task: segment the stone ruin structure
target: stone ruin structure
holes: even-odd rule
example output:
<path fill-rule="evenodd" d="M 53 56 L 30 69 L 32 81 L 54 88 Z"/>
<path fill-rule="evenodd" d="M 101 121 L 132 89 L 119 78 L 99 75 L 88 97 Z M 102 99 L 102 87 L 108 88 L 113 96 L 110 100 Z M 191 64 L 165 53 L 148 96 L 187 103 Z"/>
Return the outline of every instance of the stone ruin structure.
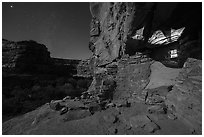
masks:
<path fill-rule="evenodd" d="M 73 99 L 68 96 L 61 100 L 56 100 L 46 104 L 37 110 L 27 114 L 22 119 L 14 119 L 3 124 L 3 134 L 90 134 L 111 134 L 115 135 L 142 134 L 202 134 L 202 49 L 201 29 L 202 27 L 202 3 L 157 3 L 141 2 L 137 3 L 119 2 L 100 2 L 98 3 L 90 3 L 90 9 L 92 17 L 90 31 L 90 40 L 89 47 L 93 54 L 90 58 L 79 63 L 77 67 L 77 75 L 85 77 L 93 77 L 93 80 L 88 90 L 82 93 L 82 95 Z"/>
<path fill-rule="evenodd" d="M 181 68 L 188 57 L 193 57 L 201 59 L 201 23 L 201 9 L 198 3 L 191 4 L 189 3 L 141 3 L 118 2 L 100 3 L 90 3 L 90 9 L 92 17 L 90 33 L 90 39 L 89 48 L 93 53 L 92 60 L 93 60 L 91 65 L 94 66 L 92 71 L 94 79 L 89 91 L 88 92 L 94 91 L 97 94 L 101 92 L 103 86 L 106 81 L 111 81 L 116 84 L 118 89 L 116 94 L 113 95 L 118 99 L 118 95 L 122 97 L 123 95 L 130 96 L 124 91 L 131 92 L 135 92 L 130 88 L 135 87 L 142 90 L 148 82 L 147 78 L 150 74 L 149 67 L 151 63 L 151 60 L 159 61 L 168 67 Z M 135 79 L 134 85 L 125 79 Z M 124 87 L 120 86 L 124 85 Z"/>
<path fill-rule="evenodd" d="M 90 3 L 90 9 L 92 16 L 89 47 L 93 54 L 91 64 L 93 68 L 91 73 L 93 74 L 93 81 L 88 91 L 83 93 L 82 98 L 90 98 L 99 102 L 109 99 L 115 102 L 128 102 L 135 101 L 135 97 L 144 102 L 149 100 L 146 93 L 144 93 L 146 87 L 150 81 L 151 69 L 151 64 L 155 61 L 159 61 L 164 65 L 171 68 L 182 68 L 187 59 L 191 57 L 198 59 L 202 59 L 201 26 L 201 9 L 199 3 L 141 3 L 116 2 L 102 3 Z M 199 122 L 198 122 L 196 126 L 199 130 Z M 184 115 L 184 109 L 181 114 Z M 150 104 L 155 104 L 150 101 Z M 177 108 L 178 110 L 184 108 Z M 153 97 L 153 99 L 158 100 Z"/>

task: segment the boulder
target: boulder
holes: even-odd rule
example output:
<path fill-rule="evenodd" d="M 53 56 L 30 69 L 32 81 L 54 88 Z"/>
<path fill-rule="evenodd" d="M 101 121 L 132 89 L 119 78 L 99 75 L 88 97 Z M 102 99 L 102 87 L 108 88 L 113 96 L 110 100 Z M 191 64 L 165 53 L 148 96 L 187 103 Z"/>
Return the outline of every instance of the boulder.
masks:
<path fill-rule="evenodd" d="M 62 115 L 68 112 L 68 107 L 63 107 L 60 111 L 60 115 Z"/>
<path fill-rule="evenodd" d="M 57 111 L 61 110 L 63 107 L 60 103 L 61 101 L 62 100 L 58 101 L 54 101 L 52 100 L 49 105 L 50 105 L 50 108 Z"/>

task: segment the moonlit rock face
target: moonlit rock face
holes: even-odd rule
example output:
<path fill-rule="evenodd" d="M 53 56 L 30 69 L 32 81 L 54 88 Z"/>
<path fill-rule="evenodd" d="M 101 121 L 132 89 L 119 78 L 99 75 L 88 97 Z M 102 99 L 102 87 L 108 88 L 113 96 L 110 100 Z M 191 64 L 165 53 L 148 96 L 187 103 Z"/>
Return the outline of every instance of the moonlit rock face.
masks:
<path fill-rule="evenodd" d="M 159 30 L 155 32 L 154 33 L 151 38 L 149 38 L 148 42 L 151 44 L 160 44 L 158 45 L 164 44 L 164 45 L 177 41 L 182 34 L 185 28 L 186 27 L 182 27 L 182 28 L 175 30 L 176 29 L 171 29 L 170 36 L 165 36 L 163 32 L 160 30 Z"/>
<path fill-rule="evenodd" d="M 139 40 L 144 40 L 143 31 L 144 31 L 144 27 L 140 28 L 142 29 L 137 30 L 135 36 L 131 37 L 134 39 Z"/>
<path fill-rule="evenodd" d="M 167 86 L 174 85 L 176 83 L 176 79 L 178 76 L 181 70 L 181 69 L 174 68 L 170 68 L 163 65 L 162 63 L 156 61 L 151 65 L 150 69 L 151 69 L 150 81 L 146 87 L 144 88 L 148 89 L 152 89 L 162 86 Z"/>
<path fill-rule="evenodd" d="M 166 36 L 165 36 L 161 30 L 159 30 L 155 32 L 149 40 L 148 42 L 152 44 L 162 44 L 166 42 L 167 42 Z"/>
<path fill-rule="evenodd" d="M 124 53 L 125 52 L 126 42 L 129 36 L 132 38 L 132 33 L 136 31 L 135 29 L 145 26 L 143 23 L 146 22 L 145 18 L 148 18 L 149 13 L 154 5 L 153 3 L 148 3 L 142 4 L 130 2 L 114 2 L 116 3 L 108 2 L 100 2 L 96 3 L 91 3 L 90 5 L 90 9 L 92 17 L 92 21 L 90 29 L 91 30 L 90 35 L 91 35 L 90 42 L 91 44 L 92 42 L 92 47 L 94 54 L 97 57 L 95 62 L 96 66 L 103 66 L 112 62 L 116 59 L 121 57 Z M 144 28 L 142 28 L 136 33 L 136 37 L 143 40 L 143 36 L 142 36 Z M 144 9 L 145 6 L 145 11 Z"/>
<path fill-rule="evenodd" d="M 180 37 L 183 32 L 185 28 L 184 26 L 183 28 L 182 28 L 175 30 L 176 29 L 171 29 L 171 35 L 174 36 L 179 36 Z"/>

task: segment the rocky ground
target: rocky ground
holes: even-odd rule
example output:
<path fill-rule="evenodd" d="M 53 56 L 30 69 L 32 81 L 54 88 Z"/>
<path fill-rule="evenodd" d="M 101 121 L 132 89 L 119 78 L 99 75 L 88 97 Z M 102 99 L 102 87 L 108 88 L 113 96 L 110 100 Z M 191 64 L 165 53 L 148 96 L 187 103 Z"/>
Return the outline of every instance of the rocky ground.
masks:
<path fill-rule="evenodd" d="M 92 134 L 109 134 L 113 135 L 132 134 L 140 135 L 149 134 L 153 135 L 158 134 L 172 135 L 179 134 L 202 134 L 202 67 L 202 34 L 201 30 L 202 26 L 201 15 L 202 8 L 201 3 L 153 3 L 149 2 L 145 3 L 123 2 L 90 3 L 90 10 L 92 17 L 90 28 L 90 37 L 89 48 L 93 53 L 91 57 L 78 65 L 78 75 L 93 78 L 92 82 L 87 90 L 74 97 L 68 96 L 61 100 L 53 100 L 35 110 L 14 118 L 3 123 L 3 134 Z M 11 57 L 4 54 L 6 61 L 4 66 L 11 68 L 17 63 L 12 64 L 18 57 Z M 44 52 L 46 56 L 41 57 L 45 59 L 49 59 L 49 53 L 43 45 Z M 49 66 L 50 69 L 58 70 L 58 67 Z M 25 65 L 20 58 L 20 67 Z M 60 87 L 69 91 L 70 87 Z M 31 66 L 37 62 L 39 61 L 34 61 Z M 66 69 L 61 69 L 68 73 Z M 58 62 L 61 60 L 54 60 Z M 35 66 L 38 68 L 39 64 Z M 176 32 L 176 38 L 174 37 Z"/>
<path fill-rule="evenodd" d="M 3 123 L 3 134 L 83 134 L 102 134 L 104 135 L 109 134 L 113 135 L 132 134 L 152 134 L 156 135 L 163 134 L 173 135 L 180 134 L 201 134 L 202 120 L 202 111 L 201 107 L 202 101 L 201 95 L 202 89 L 202 64 L 200 60 L 193 59 L 189 58 L 181 69 L 169 68 L 166 67 L 159 62 L 153 61 L 150 66 L 151 72 L 149 76 L 149 82 L 141 92 L 131 93 L 131 95 L 128 99 L 124 98 L 120 98 L 103 100 L 96 100 L 89 98 L 81 97 L 72 99 L 68 96 L 61 100 L 52 100 L 51 102 L 44 105 L 33 111 L 12 119 Z"/>
<path fill-rule="evenodd" d="M 47 75 L 43 74 L 39 75 L 23 74 L 12 74 L 8 75 L 4 76 L 3 75 L 2 100 L 2 115 L 3 113 L 2 118 L 3 122 L 16 116 L 21 115 L 33 110 L 50 101 L 54 99 L 60 99 L 67 96 L 68 95 L 73 98 L 74 98 L 81 95 L 81 93 L 87 90 L 91 82 L 91 78 L 87 78 L 85 79 L 82 77 L 70 77 L 51 75 Z"/>
<path fill-rule="evenodd" d="M 82 95 L 80 93 L 87 90 L 90 84 L 91 80 L 90 76 L 85 78 L 77 76 L 77 66 L 80 60 L 67 59 L 51 58 L 48 50 L 45 45 L 36 42 L 31 40 L 27 41 L 14 42 L 3 39 L 2 42 L 2 71 L 2 93 L 3 119 L 2 117 L 3 122 L 16 116 L 21 115 L 33 110 L 42 105 L 54 99 L 60 99 L 70 94 L 72 98 Z"/>

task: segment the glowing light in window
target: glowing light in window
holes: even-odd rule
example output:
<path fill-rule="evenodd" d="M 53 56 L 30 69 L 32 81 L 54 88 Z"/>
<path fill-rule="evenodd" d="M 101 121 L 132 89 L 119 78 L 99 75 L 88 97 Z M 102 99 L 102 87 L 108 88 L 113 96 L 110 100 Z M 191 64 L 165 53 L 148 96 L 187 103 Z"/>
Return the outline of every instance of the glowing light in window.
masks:
<path fill-rule="evenodd" d="M 174 58 L 178 57 L 178 54 L 177 49 L 173 49 L 175 50 L 171 50 L 170 53 L 170 58 Z"/>

